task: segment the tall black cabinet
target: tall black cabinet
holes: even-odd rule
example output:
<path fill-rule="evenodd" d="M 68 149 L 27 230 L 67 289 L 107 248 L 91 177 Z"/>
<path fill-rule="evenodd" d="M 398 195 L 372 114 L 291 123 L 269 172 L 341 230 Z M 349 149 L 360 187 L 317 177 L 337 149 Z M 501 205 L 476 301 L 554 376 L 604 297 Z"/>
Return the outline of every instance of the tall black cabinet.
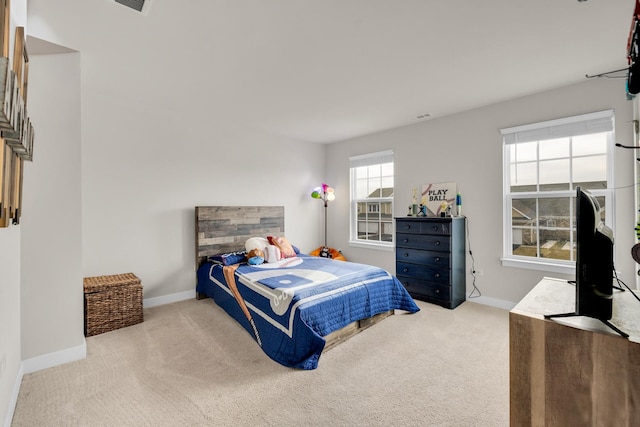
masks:
<path fill-rule="evenodd" d="M 466 300 L 466 250 L 465 245 L 466 217 L 397 217 L 396 222 L 396 276 L 414 298 L 443 306 L 452 310 Z"/>

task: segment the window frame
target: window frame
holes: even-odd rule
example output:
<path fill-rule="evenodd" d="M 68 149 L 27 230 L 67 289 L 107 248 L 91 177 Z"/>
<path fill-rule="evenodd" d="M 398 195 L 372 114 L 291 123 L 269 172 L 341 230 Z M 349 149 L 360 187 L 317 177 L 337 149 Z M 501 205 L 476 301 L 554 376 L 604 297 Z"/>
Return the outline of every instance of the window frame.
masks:
<path fill-rule="evenodd" d="M 570 197 L 571 202 L 570 211 L 570 232 L 575 230 L 575 184 L 570 175 L 570 186 L 568 190 L 554 191 L 540 191 L 538 187 L 536 191 L 511 193 L 510 186 L 511 161 L 509 147 L 513 143 L 540 141 L 565 137 L 575 137 L 580 135 L 607 132 L 606 151 L 606 189 L 589 189 L 590 193 L 596 197 L 604 197 L 605 201 L 604 209 L 606 213 L 605 222 L 615 233 L 614 150 L 615 142 L 615 119 L 613 109 L 504 129 L 500 130 L 503 137 L 503 248 L 501 261 L 503 266 L 529 269 L 566 274 L 575 274 L 575 260 L 563 260 L 517 255 L 513 255 L 513 219 L 512 214 L 513 200 L 520 198 L 537 198 L 541 199 Z M 547 227 L 537 223 L 537 230 Z M 541 159 L 537 155 L 536 162 L 537 168 Z M 570 153 L 569 159 L 580 157 Z M 538 175 L 536 185 L 541 183 Z M 521 135 L 523 140 L 518 140 Z"/>
<path fill-rule="evenodd" d="M 388 251 L 393 251 L 395 247 L 394 199 L 395 185 L 395 161 L 392 149 L 368 154 L 353 156 L 349 157 L 350 195 L 350 225 L 348 246 Z M 391 241 L 373 240 L 358 239 L 358 203 L 386 203 L 391 202 Z M 393 166 L 393 184 L 394 192 L 388 197 L 364 198 L 357 198 L 356 168 L 363 166 L 370 166 L 386 164 L 391 162 Z M 379 212 L 381 216 L 383 212 Z"/>

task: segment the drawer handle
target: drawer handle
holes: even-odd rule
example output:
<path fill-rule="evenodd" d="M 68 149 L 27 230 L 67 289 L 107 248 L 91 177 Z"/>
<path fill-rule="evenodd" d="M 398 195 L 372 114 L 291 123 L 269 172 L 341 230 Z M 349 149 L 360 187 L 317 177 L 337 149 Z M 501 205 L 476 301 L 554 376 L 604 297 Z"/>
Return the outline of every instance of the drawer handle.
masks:
<path fill-rule="evenodd" d="M 403 271 L 404 273 L 408 272 L 408 268 L 404 268 Z"/>
<path fill-rule="evenodd" d="M 433 230 L 436 231 L 438 230 L 438 226 L 433 226 Z"/>
<path fill-rule="evenodd" d="M 411 227 L 412 226 L 408 224 L 406 225 L 405 226 L 406 229 L 410 229 Z"/>
<path fill-rule="evenodd" d="M 439 294 L 440 292 L 439 288 L 438 290 L 437 288 L 435 291 L 436 294 Z"/>
<path fill-rule="evenodd" d="M 439 278 L 440 276 L 439 272 L 438 274 L 437 272 L 435 275 L 436 278 Z"/>
<path fill-rule="evenodd" d="M 409 254 L 408 253 L 404 253 L 405 258 L 406 257 L 409 257 Z"/>
<path fill-rule="evenodd" d="M 409 239 L 405 238 L 403 241 L 403 243 L 408 243 L 409 241 Z"/>
<path fill-rule="evenodd" d="M 441 245 L 440 244 L 440 241 L 436 241 L 435 244 L 437 246 Z"/>
<path fill-rule="evenodd" d="M 438 258 L 437 256 L 434 260 L 437 262 L 441 261 L 440 260 L 439 256 Z"/>

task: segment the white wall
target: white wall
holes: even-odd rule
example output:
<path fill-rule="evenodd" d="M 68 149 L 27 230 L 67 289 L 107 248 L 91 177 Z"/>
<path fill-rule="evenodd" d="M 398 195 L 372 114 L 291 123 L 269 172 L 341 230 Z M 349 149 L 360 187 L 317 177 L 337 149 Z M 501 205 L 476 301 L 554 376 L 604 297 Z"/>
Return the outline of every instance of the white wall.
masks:
<path fill-rule="evenodd" d="M 33 162 L 25 162 L 22 228 L 22 358 L 27 359 L 84 345 L 82 263 L 81 232 L 82 228 L 80 146 L 80 55 L 76 53 L 48 55 L 31 55 L 30 66 L 28 108 L 36 131 Z"/>
<path fill-rule="evenodd" d="M 285 229 L 292 242 L 304 250 L 310 250 L 320 242 L 321 229 L 308 228 L 309 220 L 319 225 L 322 212 L 309 196 L 310 190 L 324 179 L 324 146 L 257 131 L 249 126 L 225 121 L 217 111 L 210 110 L 210 97 L 220 93 L 227 82 L 210 78 L 218 68 L 215 57 L 198 58 L 208 44 L 185 43 L 191 30 L 189 18 L 175 19 L 176 28 L 156 27 L 157 21 L 108 2 L 75 2 L 73 16 L 47 1 L 32 1 L 29 6 L 30 34 L 80 51 L 82 55 L 82 149 L 83 270 L 85 276 L 133 272 L 142 279 L 145 299 L 191 291 L 195 288 L 194 222 L 193 212 L 195 205 L 284 205 L 286 218 Z M 154 16 L 163 11 L 156 7 Z"/>
<path fill-rule="evenodd" d="M 20 226 L 11 226 L 0 230 L 0 421 L 5 419 L 12 408 L 10 404 L 14 396 L 16 388 L 16 382 L 20 380 L 19 376 L 21 360 L 20 343 Z"/>
<path fill-rule="evenodd" d="M 500 260 L 502 253 L 502 142 L 499 130 L 502 128 L 613 108 L 616 116 L 616 141 L 632 145 L 632 103 L 626 100 L 624 80 L 598 79 L 442 118 L 437 118 L 420 124 L 330 145 L 327 156 L 328 176 L 332 177 L 336 189 L 347 193 L 349 184 L 348 163 L 349 156 L 393 148 L 395 155 L 395 216 L 404 216 L 411 201 L 411 189 L 426 183 L 457 182 L 463 198 L 463 212 L 468 218 L 470 244 L 475 260 L 475 268 L 483 270 L 483 275 L 476 282 L 484 297 L 512 303 L 520 300 L 543 276 L 566 277 L 553 273 L 502 267 Z M 635 273 L 630 251 L 635 239 L 635 217 L 633 183 L 633 153 L 629 150 L 616 149 L 615 191 L 616 203 L 616 269 L 622 272 L 622 279 L 634 287 Z M 331 242 L 344 250 L 346 257 L 358 262 L 373 262 L 395 271 L 395 253 L 348 247 L 349 223 L 340 219 L 349 216 L 348 200 L 337 199 L 330 211 L 330 222 L 335 225 L 330 232 Z M 471 290 L 471 275 L 467 279 L 467 295 Z M 471 258 L 467 256 L 467 266 L 471 266 Z"/>

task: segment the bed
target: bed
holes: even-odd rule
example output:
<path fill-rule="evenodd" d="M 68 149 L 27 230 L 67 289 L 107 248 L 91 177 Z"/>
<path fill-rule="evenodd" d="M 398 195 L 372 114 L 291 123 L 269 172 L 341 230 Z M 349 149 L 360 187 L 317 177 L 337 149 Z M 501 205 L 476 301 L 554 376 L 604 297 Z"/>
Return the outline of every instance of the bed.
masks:
<path fill-rule="evenodd" d="M 249 265 L 242 254 L 246 239 L 257 236 L 284 236 L 284 207 L 228 206 L 200 206 L 195 208 L 197 277 L 196 294 L 199 299 L 210 297 L 248 332 L 267 355 L 282 365 L 305 370 L 317 368 L 320 356 L 323 352 L 399 310 L 414 313 L 420 310 L 402 284 L 393 276 L 384 270 L 374 266 L 310 256 L 296 251 L 296 256 L 258 265 Z"/>

